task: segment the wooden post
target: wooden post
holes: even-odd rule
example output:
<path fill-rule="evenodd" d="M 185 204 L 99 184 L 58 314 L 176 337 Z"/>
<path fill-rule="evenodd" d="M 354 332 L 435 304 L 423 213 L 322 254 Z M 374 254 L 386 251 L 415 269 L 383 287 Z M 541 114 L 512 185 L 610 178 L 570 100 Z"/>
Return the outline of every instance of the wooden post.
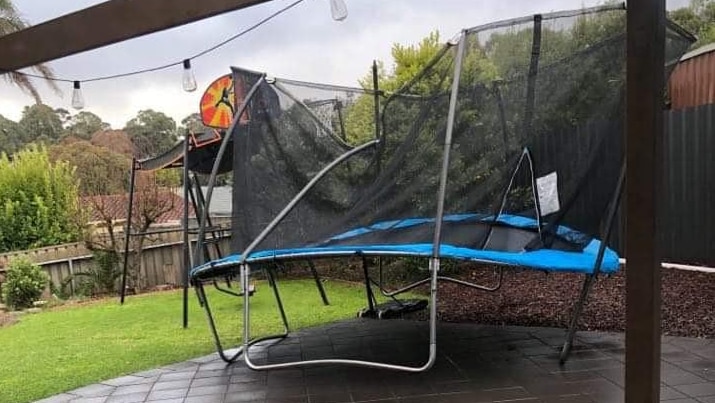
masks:
<path fill-rule="evenodd" d="M 663 123 L 664 56 L 665 40 L 665 0 L 629 0 L 627 15 L 627 94 L 626 155 L 627 163 L 626 186 L 626 274 L 627 280 L 626 293 L 627 310 L 626 341 L 626 402 L 633 403 L 658 402 L 660 390 L 660 263 L 657 226 L 658 210 L 658 189 L 661 185 L 662 171 Z"/>

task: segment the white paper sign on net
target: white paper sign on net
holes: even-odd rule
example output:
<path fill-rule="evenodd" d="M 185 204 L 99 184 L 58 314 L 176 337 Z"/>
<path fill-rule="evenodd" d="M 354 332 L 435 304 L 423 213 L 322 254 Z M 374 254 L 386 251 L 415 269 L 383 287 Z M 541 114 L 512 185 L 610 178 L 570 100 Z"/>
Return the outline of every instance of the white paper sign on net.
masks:
<path fill-rule="evenodd" d="M 541 212 L 541 216 L 545 216 L 559 211 L 560 207 L 558 191 L 558 177 L 555 171 L 536 179 L 537 191 Z"/>

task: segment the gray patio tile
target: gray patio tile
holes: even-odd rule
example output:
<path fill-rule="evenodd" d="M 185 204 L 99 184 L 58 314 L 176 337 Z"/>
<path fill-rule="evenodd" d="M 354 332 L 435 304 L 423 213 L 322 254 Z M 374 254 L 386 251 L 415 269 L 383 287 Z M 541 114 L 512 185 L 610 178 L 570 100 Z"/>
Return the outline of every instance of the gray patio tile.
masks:
<path fill-rule="evenodd" d="M 152 389 L 153 385 L 149 384 L 140 384 L 136 385 L 132 385 L 122 386 L 117 387 L 111 395 L 113 396 L 129 394 L 138 393 L 148 393 Z"/>
<path fill-rule="evenodd" d="M 215 394 L 213 395 L 209 395 L 193 396 L 187 397 L 184 401 L 184 403 L 222 403 L 226 401 L 224 400 L 225 394 Z"/>
<path fill-rule="evenodd" d="M 185 398 L 188 392 L 188 388 L 180 388 L 178 389 L 156 390 L 150 392 L 147 398 L 148 401 L 156 400 L 175 399 L 181 399 Z"/>
<path fill-rule="evenodd" d="M 79 398 L 71 400 L 70 403 L 104 403 L 107 401 L 107 397 L 94 397 L 92 398 Z"/>
<path fill-rule="evenodd" d="M 701 397 L 715 395 L 715 383 L 709 382 L 705 383 L 699 383 L 683 385 L 673 386 L 676 390 L 682 393 L 691 397 Z"/>
<path fill-rule="evenodd" d="M 227 390 L 227 385 L 214 385 L 210 386 L 190 387 L 187 396 L 189 397 L 207 395 L 224 394 Z"/>
<path fill-rule="evenodd" d="M 164 399 L 158 400 L 154 400 L 150 399 L 146 400 L 146 402 L 157 403 L 184 403 L 184 398 L 182 397 L 183 398 Z"/>
<path fill-rule="evenodd" d="M 248 391 L 231 393 L 227 393 L 224 400 L 226 403 L 243 402 L 251 402 L 262 401 L 266 399 L 267 392 L 264 390 L 259 391 Z"/>
<path fill-rule="evenodd" d="M 107 398 L 106 403 L 141 403 L 145 401 L 149 392 L 143 393 L 135 393 L 122 395 L 110 396 Z"/>
<path fill-rule="evenodd" d="M 558 365 L 558 351 L 564 335 L 563 329 L 503 327 L 442 323 L 438 331 L 439 343 L 437 362 L 426 374 L 410 374 L 365 368 L 334 366 L 309 367 L 302 369 L 258 372 L 248 369 L 241 360 L 228 366 L 214 354 L 152 370 L 109 380 L 47 399 L 42 403 L 67 403 L 73 399 L 86 403 L 125 403 L 144 402 L 185 403 L 260 402 L 266 403 L 377 402 L 398 402 L 402 403 L 516 401 L 534 402 L 609 403 L 623 400 L 624 348 L 623 336 L 590 332 L 580 334 L 569 361 L 563 366 Z M 354 319 L 322 327 L 302 330 L 280 343 L 256 349 L 256 360 L 286 361 L 300 357 L 337 356 L 418 365 L 426 358 L 426 323 L 406 320 L 384 321 Z M 715 403 L 715 358 L 715 342 L 664 337 L 661 398 L 664 402 L 691 401 Z"/>
<path fill-rule="evenodd" d="M 671 387 L 667 386 L 662 386 L 661 388 L 660 395 L 661 401 L 673 400 L 687 398 L 687 396 Z"/>
<path fill-rule="evenodd" d="M 160 375 L 158 379 L 162 382 L 171 381 L 183 380 L 188 379 L 192 379 L 195 375 L 197 371 L 182 371 L 178 372 L 173 372 L 167 373 Z"/>
<path fill-rule="evenodd" d="M 158 382 L 153 385 L 152 391 L 179 389 L 189 388 L 191 383 L 191 379 L 185 379 L 181 380 L 162 382 Z"/>
<path fill-rule="evenodd" d="M 204 386 L 225 385 L 229 384 L 230 376 L 219 376 L 215 377 L 198 378 L 193 380 L 191 384 L 191 388 L 199 387 Z"/>
<path fill-rule="evenodd" d="M 132 375 L 120 377 L 100 382 L 103 384 L 111 386 L 122 386 L 140 384 L 146 382 L 147 378 L 145 377 L 136 376 Z"/>
<path fill-rule="evenodd" d="M 34 403 L 67 403 L 73 399 L 75 399 L 78 397 L 76 395 L 68 394 L 60 394 L 58 395 L 53 396 L 40 400 L 39 400 Z"/>
<path fill-rule="evenodd" d="M 109 396 L 116 388 L 112 386 L 101 384 L 95 384 L 76 389 L 68 392 L 69 393 L 81 397 L 92 397 Z"/>

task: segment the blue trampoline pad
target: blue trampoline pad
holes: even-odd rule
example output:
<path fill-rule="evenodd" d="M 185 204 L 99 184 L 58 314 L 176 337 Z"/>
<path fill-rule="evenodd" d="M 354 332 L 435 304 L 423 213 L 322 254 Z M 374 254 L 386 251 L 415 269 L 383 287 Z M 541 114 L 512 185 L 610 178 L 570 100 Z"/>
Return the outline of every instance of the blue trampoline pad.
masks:
<path fill-rule="evenodd" d="M 540 270 L 558 272 L 573 272 L 587 274 L 593 273 L 595 263 L 601 241 L 593 240 L 580 252 L 571 252 L 547 249 L 518 252 L 508 252 L 489 250 L 479 250 L 449 245 L 441 245 L 439 253 L 442 258 L 524 267 Z M 431 257 L 433 249 L 432 244 L 422 243 L 418 244 L 392 245 L 359 245 L 281 249 L 256 251 L 245 260 L 247 264 L 279 260 L 358 256 L 398 256 Z M 241 254 L 235 254 L 203 264 L 191 270 L 190 275 L 191 279 L 205 279 L 227 274 L 236 271 L 242 259 Z M 606 247 L 600 273 L 613 273 L 619 270 L 619 256 L 610 248 Z"/>

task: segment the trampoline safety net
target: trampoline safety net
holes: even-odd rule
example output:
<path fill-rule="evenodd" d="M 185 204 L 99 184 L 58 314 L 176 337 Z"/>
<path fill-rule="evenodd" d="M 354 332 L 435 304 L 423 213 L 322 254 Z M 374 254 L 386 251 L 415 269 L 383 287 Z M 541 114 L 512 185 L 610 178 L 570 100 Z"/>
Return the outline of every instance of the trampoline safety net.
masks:
<path fill-rule="evenodd" d="M 247 88 L 258 86 L 233 130 L 234 207 L 232 248 L 241 254 L 279 213 L 315 178 L 315 183 L 276 226 L 256 246 L 253 252 L 313 248 L 333 248 L 365 246 L 447 245 L 458 249 L 515 252 L 544 249 L 579 252 L 600 236 L 609 204 L 613 200 L 623 163 L 626 54 L 625 11 L 622 6 L 606 6 L 595 9 L 540 15 L 464 30 L 458 41 L 445 45 L 425 69 L 396 93 L 380 98 L 379 136 L 375 126 L 375 94 L 363 90 L 264 78 L 261 74 L 233 68 L 234 82 Z M 671 69 L 693 39 L 671 24 L 667 31 L 666 56 Z M 340 156 L 352 150 L 353 154 L 328 169 Z M 441 235 L 435 239 L 435 226 L 442 219 Z M 443 165 L 446 161 L 447 177 L 442 183 Z M 443 202 L 443 217 L 438 215 Z"/>

